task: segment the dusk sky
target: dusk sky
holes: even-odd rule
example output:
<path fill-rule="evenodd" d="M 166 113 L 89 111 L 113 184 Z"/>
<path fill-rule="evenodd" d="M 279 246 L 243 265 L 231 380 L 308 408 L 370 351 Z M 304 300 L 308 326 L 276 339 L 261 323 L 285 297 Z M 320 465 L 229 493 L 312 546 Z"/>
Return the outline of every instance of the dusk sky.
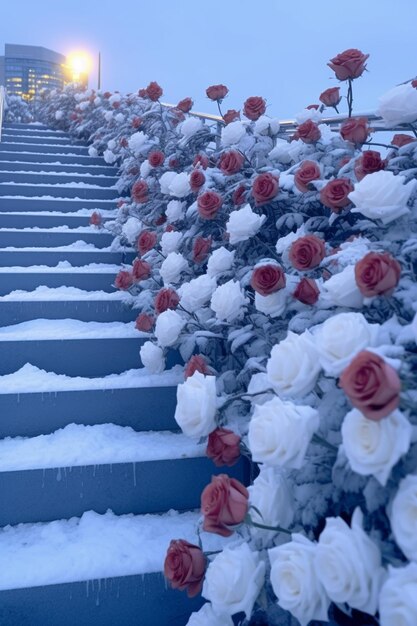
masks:
<path fill-rule="evenodd" d="M 337 84 L 326 64 L 331 57 L 349 47 L 356 47 L 369 54 L 368 73 L 354 84 L 356 110 L 375 109 L 378 96 L 393 86 L 417 75 L 417 48 L 415 32 L 417 20 L 417 0 L 352 0 L 341 2 L 326 0 L 213 0 L 203 4 L 193 0 L 18 0 L 2 2 L 1 43 L 41 45 L 66 54 L 78 49 L 88 50 L 96 59 L 99 49 L 102 55 L 102 86 L 108 90 L 134 91 L 156 79 L 164 89 L 164 101 L 175 102 L 188 95 L 195 100 L 195 110 L 215 112 L 214 105 L 205 96 L 205 87 L 216 82 L 226 84 L 231 90 L 225 108 L 240 108 L 247 96 L 260 95 L 267 99 L 269 115 L 290 118 L 306 105 L 317 102 L 321 91 Z M 93 67 L 89 86 L 97 87 L 96 67 Z"/>

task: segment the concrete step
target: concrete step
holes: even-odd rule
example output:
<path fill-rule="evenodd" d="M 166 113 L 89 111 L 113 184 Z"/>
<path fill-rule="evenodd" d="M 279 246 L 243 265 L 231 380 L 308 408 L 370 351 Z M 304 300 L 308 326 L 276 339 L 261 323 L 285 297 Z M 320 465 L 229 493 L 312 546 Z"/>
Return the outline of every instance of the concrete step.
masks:
<path fill-rule="evenodd" d="M 13 161 L 20 164 L 22 162 L 26 163 L 31 162 L 41 164 L 65 164 L 93 166 L 96 165 L 106 167 L 106 164 L 103 158 L 99 157 L 91 157 L 87 154 L 78 154 L 74 155 L 68 154 L 41 153 L 33 151 L 23 151 L 8 150 L 4 149 L 5 144 L 0 144 L 4 148 L 0 150 L 0 162 L 6 161 L 8 162 Z"/>
<path fill-rule="evenodd" d="M 11 184 L 0 182 L 0 196 L 6 197 L 17 196 L 34 197 L 38 198 L 44 196 L 61 198 L 94 199 L 117 199 L 120 195 L 117 189 L 93 186 L 89 186 L 85 183 L 67 183 L 67 185 L 42 185 L 30 183 L 26 184 L 19 183 Z"/>
<path fill-rule="evenodd" d="M 90 216 L 93 211 L 86 210 L 79 213 L 41 212 L 0 212 L 0 228 L 20 228 L 39 228 L 46 229 L 66 226 L 70 229 L 89 226 Z M 102 212 L 103 222 L 115 219 L 117 210 L 107 212 L 113 215 L 106 215 L 106 210 Z M 101 230 L 97 229 L 98 233 Z"/>
<path fill-rule="evenodd" d="M 32 172 L 52 172 L 56 174 L 63 173 L 71 173 L 74 175 L 87 176 L 85 175 L 100 176 L 107 176 L 112 177 L 116 176 L 117 169 L 111 166 L 107 166 L 100 158 L 99 160 L 102 165 L 88 165 L 88 161 L 84 164 L 72 164 L 35 162 L 15 161 L 7 161 L 2 158 L 3 155 L 0 152 L 0 170 L 4 172 L 8 171 L 16 173 L 16 171 Z"/>
<path fill-rule="evenodd" d="M 17 132 L 10 132 L 6 128 L 2 134 L 2 142 L 7 143 L 34 143 L 40 145 L 73 145 L 86 146 L 86 143 L 78 140 L 75 140 L 67 135 L 63 135 L 37 134 L 33 132 L 27 133 L 25 134 Z"/>
<path fill-rule="evenodd" d="M 68 212 L 72 213 L 83 209 L 87 209 L 92 212 L 96 210 L 109 210 L 116 209 L 116 204 L 115 200 L 93 199 L 50 198 L 49 196 L 42 198 L 28 197 L 20 198 L 10 196 L 8 197 L 0 197 L 0 212 L 11 212 L 15 211 L 20 212 L 40 211 L 51 212 Z"/>
<path fill-rule="evenodd" d="M 31 291 L 42 285 L 53 288 L 64 286 L 75 287 L 89 291 L 97 291 L 114 292 L 114 281 L 117 274 L 120 269 L 120 265 L 115 265 L 93 264 L 84 268 L 82 267 L 70 267 L 66 264 L 61 263 L 58 267 L 41 266 L 25 267 L 20 266 L 0 267 L 0 296 L 10 293 L 12 291 L 20 289 L 27 291 Z M 104 266 L 107 271 L 102 271 Z"/>
<path fill-rule="evenodd" d="M 73 267 L 79 267 L 87 265 L 91 263 L 120 264 L 131 264 L 136 257 L 136 253 L 130 253 L 107 250 L 102 250 L 98 248 L 95 250 L 89 249 L 85 251 L 74 249 L 69 247 L 66 249 L 57 250 L 53 248 L 33 249 L 18 249 L 10 250 L 0 249 L 0 267 L 8 267 L 12 266 L 29 267 L 34 264 L 55 267 L 59 262 L 68 261 Z"/>
<path fill-rule="evenodd" d="M 25 229 L 0 229 L 0 248 L 11 247 L 25 248 L 30 247 L 49 247 L 66 246 L 80 240 L 93 245 L 97 248 L 106 248 L 112 244 L 113 237 L 110 233 L 102 229 L 97 229 L 88 225 L 74 229 L 62 227 L 55 227 L 42 229 L 37 227 Z"/>
<path fill-rule="evenodd" d="M 11 152 L 17 152 L 21 154 L 31 153 L 55 155 L 59 154 L 66 155 L 84 155 L 88 156 L 88 148 L 85 146 L 65 144 L 67 145 L 46 145 L 38 142 L 36 143 L 23 143 L 2 141 L 0 144 L 0 152 L 10 153 Z"/>
<path fill-rule="evenodd" d="M 17 184 L 21 183 L 39 185 L 50 185 L 74 183 L 82 183 L 104 187 L 110 187 L 115 186 L 118 180 L 117 177 L 85 175 L 66 173 L 51 173 L 39 172 L 31 173 L 23 171 L 22 172 L 16 171 L 1 171 L 2 164 L 0 164 L 0 183 L 12 183 Z"/>
<path fill-rule="evenodd" d="M 70 136 L 65 131 L 52 129 L 40 123 L 28 123 L 30 124 L 5 122 L 3 125 L 3 129 L 8 132 L 20 132 L 20 131 L 24 134 L 42 134 L 63 135 Z"/>

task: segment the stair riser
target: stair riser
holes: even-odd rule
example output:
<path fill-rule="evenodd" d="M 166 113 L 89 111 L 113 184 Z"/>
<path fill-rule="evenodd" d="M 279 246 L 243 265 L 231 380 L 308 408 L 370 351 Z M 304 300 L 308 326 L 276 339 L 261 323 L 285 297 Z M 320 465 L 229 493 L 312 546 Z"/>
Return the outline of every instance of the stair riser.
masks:
<path fill-rule="evenodd" d="M 24 153 L 31 152 L 41 154 L 45 153 L 48 154 L 79 154 L 88 156 L 88 148 L 84 146 L 74 145 L 45 145 L 38 142 L 43 140 L 37 140 L 37 143 L 16 143 L 18 142 L 10 143 L 2 142 L 0 145 L 0 152 L 13 152 Z"/>
<path fill-rule="evenodd" d="M 15 170 L 31 172 L 65 172 L 83 174 L 102 175 L 112 177 L 115 175 L 116 169 L 111 167 L 97 165 L 89 167 L 88 165 L 82 164 L 65 164 L 61 163 L 55 164 L 48 163 L 22 162 L 11 162 L 3 161 L 1 153 L 0 154 L 0 171 L 7 171 L 14 172 Z M 104 162 L 100 159 L 99 159 L 100 163 Z"/>
<path fill-rule="evenodd" d="M 74 319 L 89 322 L 87 321 L 109 322 L 116 321 L 127 322 L 134 321 L 138 315 L 138 311 L 130 308 L 119 301 L 37 301 L 9 302 L 0 302 L 0 326 L 7 326 L 39 318 L 46 319 Z"/>
<path fill-rule="evenodd" d="M 113 292 L 114 288 L 113 284 L 117 274 L 97 273 L 61 273 L 57 272 L 45 273 L 28 273 L 0 273 L 0 295 L 5 295 L 15 290 L 19 290 L 31 291 L 42 285 L 49 287 L 71 286 L 90 291 L 98 291 Z"/>
<path fill-rule="evenodd" d="M 52 267 L 56 266 L 60 262 L 67 261 L 74 267 L 80 267 L 92 263 L 119 264 L 126 263 L 131 264 L 137 255 L 106 251 L 88 252 L 54 251 L 36 252 L 9 252 L 0 250 L 0 267 L 11 267 L 15 266 L 24 267 L 29 267 L 33 265 L 44 265 Z"/>
<path fill-rule="evenodd" d="M 106 199 L 110 200 L 118 198 L 120 195 L 116 189 L 100 188 L 74 187 L 70 187 L 30 185 L 9 185 L 4 183 L 0 185 L 0 196 L 24 196 L 29 197 L 50 196 L 58 198 L 83 198 L 91 200 L 98 199 Z"/>
<path fill-rule="evenodd" d="M 64 145 L 66 146 L 71 145 L 86 147 L 85 142 L 74 140 L 67 136 L 54 136 L 43 134 L 45 135 L 36 135 L 36 133 L 27 134 L 11 133 L 10 134 L 7 129 L 2 134 L 2 142 L 7 143 L 25 143 L 23 144 L 31 143 L 39 145 L 51 145 L 58 146 Z"/>
<path fill-rule="evenodd" d="M 81 209 L 87 209 L 92 211 L 103 209 L 109 210 L 116 209 L 116 202 L 100 200 L 74 200 L 17 198 L 0 198 L 0 211 L 4 211 L 11 212 L 16 211 L 21 212 L 40 211 L 51 212 L 49 211 L 64 212 L 75 212 Z"/>
<path fill-rule="evenodd" d="M 95 247 L 102 248 L 110 246 L 113 240 L 112 235 L 98 230 L 95 232 L 52 232 L 22 231 L 0 232 L 0 248 L 4 248 L 9 246 L 16 247 L 53 247 L 69 245 L 79 240 L 94 244 Z M 32 265 L 36 264 L 35 251 Z"/>
<path fill-rule="evenodd" d="M 22 152 L 1 150 L 0 153 L 0 165 L 2 160 L 6 161 L 25 162 L 46 163 L 53 164 L 57 167 L 56 163 L 69 164 L 78 164 L 106 166 L 105 162 L 102 158 L 86 156 L 81 154 L 74 156 L 63 154 L 58 155 L 37 153 L 28 151 Z"/>
<path fill-rule="evenodd" d="M 78 183 L 94 184 L 103 187 L 110 187 L 116 185 L 118 178 L 107 176 L 103 177 L 97 176 L 85 176 L 73 174 L 72 176 L 66 175 L 48 175 L 44 173 L 35 174 L 8 172 L 1 172 L 2 166 L 0 161 L 0 183 L 2 182 L 29 183 L 37 185 L 46 185 L 67 184 L 71 182 Z"/>

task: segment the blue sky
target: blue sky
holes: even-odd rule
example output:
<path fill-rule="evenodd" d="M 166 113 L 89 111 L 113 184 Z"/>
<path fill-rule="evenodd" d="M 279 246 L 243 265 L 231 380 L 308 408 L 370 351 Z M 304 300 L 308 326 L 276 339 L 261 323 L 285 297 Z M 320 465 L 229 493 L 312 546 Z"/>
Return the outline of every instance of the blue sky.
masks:
<path fill-rule="evenodd" d="M 46 46 L 66 54 L 75 49 L 87 49 L 96 57 L 99 49 L 102 53 L 103 87 L 110 90 L 133 91 L 156 79 L 164 89 L 164 101 L 175 102 L 186 96 L 193 96 L 196 110 L 214 112 L 214 106 L 205 96 L 205 88 L 212 83 L 225 83 L 231 91 L 225 103 L 226 108 L 240 108 L 247 96 L 260 95 L 267 99 L 270 114 L 281 118 L 293 116 L 305 106 L 318 101 L 321 91 L 337 84 L 326 64 L 331 57 L 349 47 L 356 47 L 369 54 L 368 73 L 354 85 L 357 109 L 374 109 L 379 95 L 394 85 L 417 75 L 417 48 L 415 31 L 417 20 L 417 0 L 352 0 L 341 2 L 331 0 L 211 0 L 203 5 L 196 0 L 42 0 L 18 0 L 2 3 L 1 43 L 19 43 Z M 95 72 L 89 86 L 96 86 Z"/>

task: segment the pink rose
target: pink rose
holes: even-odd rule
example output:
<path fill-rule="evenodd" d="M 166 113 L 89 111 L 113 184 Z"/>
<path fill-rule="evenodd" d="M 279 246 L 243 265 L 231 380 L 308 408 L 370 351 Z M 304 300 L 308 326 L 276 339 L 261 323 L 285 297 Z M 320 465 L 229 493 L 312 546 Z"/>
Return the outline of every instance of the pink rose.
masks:
<path fill-rule="evenodd" d="M 193 100 L 189 97 L 182 99 L 177 105 L 177 109 L 178 109 L 184 113 L 188 113 L 191 109 L 193 105 Z"/>
<path fill-rule="evenodd" d="M 256 96 L 249 97 L 244 103 L 243 113 L 247 118 L 253 121 L 257 120 L 265 113 L 266 109 L 266 101 L 262 97 Z"/>
<path fill-rule="evenodd" d="M 343 81 L 360 77 L 366 68 L 366 62 L 370 54 L 363 54 L 359 49 L 348 49 L 331 59 L 327 65 L 334 71 L 337 79 Z"/>
<path fill-rule="evenodd" d="M 163 164 L 165 159 L 165 155 L 162 151 L 156 150 L 158 151 L 153 151 L 148 155 L 148 159 L 149 163 L 152 167 L 157 167 Z"/>
<path fill-rule="evenodd" d="M 227 125 L 234 121 L 240 120 L 240 111 L 234 110 L 235 109 L 230 109 L 223 115 L 223 119 L 226 125 Z"/>
<path fill-rule="evenodd" d="M 208 458 L 212 459 L 213 463 L 218 467 L 226 465 L 230 467 L 237 463 L 240 457 L 240 437 L 230 430 L 222 428 L 217 428 L 209 434 L 206 452 Z"/>
<path fill-rule="evenodd" d="M 147 332 L 148 332 L 153 328 L 154 322 L 154 318 L 153 316 L 146 313 L 142 313 L 136 318 L 135 325 L 136 329 L 140 331 Z"/>
<path fill-rule="evenodd" d="M 199 215 L 204 219 L 211 220 L 215 219 L 220 208 L 221 208 L 223 201 L 222 197 L 217 192 L 211 191 L 206 191 L 198 197 L 197 203 Z"/>
<path fill-rule="evenodd" d="M 347 206 L 350 202 L 348 195 L 354 188 L 352 182 L 346 178 L 340 178 L 329 181 L 320 191 L 320 201 L 334 212 L 339 213 L 341 209 Z"/>
<path fill-rule="evenodd" d="M 343 139 L 352 143 L 357 144 L 363 144 L 367 139 L 370 132 L 368 125 L 368 120 L 365 116 L 360 118 L 352 118 L 345 120 L 342 124 L 340 129 L 340 133 Z"/>
<path fill-rule="evenodd" d="M 269 295 L 285 287 L 286 281 L 285 275 L 283 270 L 278 264 L 265 264 L 254 269 L 251 279 L 251 285 L 254 290 L 263 296 Z"/>
<path fill-rule="evenodd" d="M 296 131 L 296 138 L 301 139 L 304 143 L 309 144 L 317 142 L 320 139 L 321 135 L 320 129 L 317 127 L 319 126 L 309 119 L 305 122 L 299 125 Z"/>
<path fill-rule="evenodd" d="M 206 259 L 211 249 L 212 243 L 212 237 L 204 238 L 200 236 L 195 239 L 193 246 L 192 252 L 193 256 L 193 261 L 198 264 L 203 263 Z"/>
<path fill-rule="evenodd" d="M 196 371 L 202 374 L 207 375 L 211 373 L 206 360 L 203 356 L 199 355 L 193 355 L 189 360 L 184 370 L 184 378 L 185 380 L 193 375 Z"/>
<path fill-rule="evenodd" d="M 206 557 L 199 547 L 184 540 L 171 540 L 164 562 L 164 576 L 169 582 L 172 588 L 187 591 L 188 597 L 194 597 L 201 591 L 206 567 Z"/>
<path fill-rule="evenodd" d="M 221 155 L 218 166 L 221 171 L 226 175 L 233 175 L 240 171 L 243 165 L 244 161 L 244 156 L 239 152 L 235 150 L 232 150 L 225 152 Z"/>
<path fill-rule="evenodd" d="M 151 274 L 151 265 L 145 261 L 138 259 L 136 259 L 133 264 L 132 269 L 132 275 L 135 282 L 139 282 L 139 281 L 147 279 Z"/>
<path fill-rule="evenodd" d="M 157 82 L 153 81 L 149 83 L 149 84 L 146 88 L 146 94 L 149 99 L 154 102 L 159 100 L 163 93 L 162 89 Z"/>
<path fill-rule="evenodd" d="M 327 89 L 320 94 L 319 99 L 325 106 L 330 107 L 337 107 L 341 100 L 340 91 L 340 87 L 333 87 Z"/>
<path fill-rule="evenodd" d="M 214 101 L 218 101 L 221 102 L 227 94 L 229 90 L 228 89 L 225 85 L 219 84 L 218 85 L 214 85 L 210 86 L 206 89 L 206 94 L 208 98 Z"/>
<path fill-rule="evenodd" d="M 173 289 L 169 288 L 163 288 L 155 295 L 154 303 L 155 311 L 159 314 L 169 309 L 176 309 L 179 303 L 180 299 L 177 293 Z"/>
<path fill-rule="evenodd" d="M 117 275 L 115 279 L 115 283 L 114 283 L 116 288 L 122 290 L 127 290 L 132 286 L 133 282 L 133 278 L 130 272 L 129 271 L 121 270 Z"/>
<path fill-rule="evenodd" d="M 132 200 L 136 203 L 144 203 L 148 201 L 148 186 L 145 180 L 139 180 L 135 182 L 132 188 L 131 193 Z"/>
<path fill-rule="evenodd" d="M 289 257 L 290 261 L 295 268 L 303 271 L 315 268 L 319 265 L 325 256 L 325 245 L 323 240 L 314 235 L 306 235 L 308 236 L 301 237 L 292 243 L 289 253 Z"/>
<path fill-rule="evenodd" d="M 417 138 L 412 136 L 401 133 L 399 133 L 394 135 L 390 143 L 395 146 L 400 147 L 401 147 L 410 143 L 417 141 Z"/>
<path fill-rule="evenodd" d="M 294 182 L 298 190 L 302 192 L 309 192 L 309 184 L 314 180 L 320 179 L 321 175 L 321 171 L 319 166 L 317 162 L 308 160 L 303 162 L 302 162 L 300 167 L 295 174 L 294 178 Z"/>
<path fill-rule="evenodd" d="M 254 198 L 257 205 L 265 204 L 275 198 L 278 193 L 279 189 L 279 178 L 270 173 L 262 173 L 257 176 L 253 182 L 252 187 L 252 194 Z"/>
<path fill-rule="evenodd" d="M 102 217 L 100 212 L 96 211 L 95 211 L 91 214 L 90 219 L 90 225 L 99 226 L 102 224 Z"/>
<path fill-rule="evenodd" d="M 388 253 L 370 252 L 355 264 L 355 279 L 360 292 L 366 297 L 371 297 L 381 295 L 390 296 L 398 284 L 401 273 L 401 267 L 397 260 Z"/>
<path fill-rule="evenodd" d="M 190 187 L 193 192 L 198 192 L 199 189 L 204 185 L 205 181 L 205 176 L 202 170 L 198 168 L 193 170 L 190 176 L 189 183 L 190 181 Z"/>
<path fill-rule="evenodd" d="M 385 169 L 385 161 L 381 159 L 381 155 L 378 151 L 366 150 L 355 162 L 354 170 L 358 181 L 362 180 L 367 174 L 373 173 Z"/>
<path fill-rule="evenodd" d="M 212 477 L 212 482 L 206 486 L 201 495 L 201 511 L 204 516 L 203 529 L 207 532 L 213 532 L 225 537 L 232 536 L 233 532 L 229 527 L 243 522 L 248 510 L 248 502 L 249 494 L 245 486 L 237 480 L 224 474 Z"/>
<path fill-rule="evenodd" d="M 298 284 L 293 294 L 293 297 L 304 304 L 311 305 L 315 304 L 318 300 L 320 291 L 315 280 L 308 278 L 302 278 Z"/>
<path fill-rule="evenodd" d="M 139 252 L 142 256 L 152 249 L 153 249 L 157 241 L 157 235 L 155 231 L 144 230 L 140 234 L 137 240 L 137 248 Z"/>

